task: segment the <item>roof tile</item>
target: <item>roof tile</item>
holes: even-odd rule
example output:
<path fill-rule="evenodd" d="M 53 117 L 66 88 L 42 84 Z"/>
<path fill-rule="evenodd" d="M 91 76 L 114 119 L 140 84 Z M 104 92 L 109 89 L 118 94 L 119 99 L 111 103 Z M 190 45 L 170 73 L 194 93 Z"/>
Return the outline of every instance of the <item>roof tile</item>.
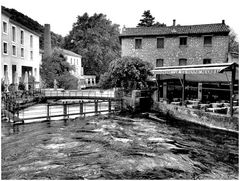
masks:
<path fill-rule="evenodd" d="M 223 33 L 229 33 L 230 31 L 229 27 L 227 25 L 220 23 L 216 24 L 209 24 L 195 25 L 181 26 L 177 26 L 157 27 L 145 27 L 129 28 L 125 28 L 122 32 L 120 36 L 120 37 L 135 36 L 152 36 L 167 35 L 171 35 L 196 34 Z"/>

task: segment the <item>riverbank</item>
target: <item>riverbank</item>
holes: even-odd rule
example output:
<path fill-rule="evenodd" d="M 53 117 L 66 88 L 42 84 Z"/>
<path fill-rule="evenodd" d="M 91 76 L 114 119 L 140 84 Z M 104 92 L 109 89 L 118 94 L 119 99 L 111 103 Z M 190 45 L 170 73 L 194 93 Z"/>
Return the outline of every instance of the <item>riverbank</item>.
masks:
<path fill-rule="evenodd" d="M 155 102 L 152 107 L 152 110 L 158 112 L 162 115 L 171 118 L 176 119 L 180 121 L 182 120 L 191 122 L 206 126 L 211 128 L 229 131 L 238 133 L 239 131 L 239 118 L 236 116 L 231 117 L 228 115 L 224 115 L 207 112 L 200 110 L 188 108 L 181 106 L 166 104 L 158 102 Z"/>
<path fill-rule="evenodd" d="M 190 124 L 185 124 L 184 127 L 173 120 L 166 120 L 166 123 L 153 121 L 143 118 L 101 115 L 66 121 L 53 121 L 41 123 L 19 125 L 12 127 L 4 123 L 2 125 L 2 179 L 90 179 L 201 179 L 238 179 L 238 136 L 228 132 L 214 131 L 214 130 Z"/>

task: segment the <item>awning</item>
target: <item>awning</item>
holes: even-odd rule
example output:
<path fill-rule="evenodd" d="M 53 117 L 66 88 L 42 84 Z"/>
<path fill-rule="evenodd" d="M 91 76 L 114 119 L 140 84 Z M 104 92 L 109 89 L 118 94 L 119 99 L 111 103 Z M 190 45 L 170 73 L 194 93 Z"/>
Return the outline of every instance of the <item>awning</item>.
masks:
<path fill-rule="evenodd" d="M 162 67 L 158 67 L 153 70 L 153 73 L 156 74 L 211 74 L 222 73 L 222 72 L 231 70 L 231 66 L 234 66 L 238 64 L 234 63 L 222 63 L 220 64 L 212 64 L 194 65 L 180 66 Z"/>
<path fill-rule="evenodd" d="M 187 74 L 185 75 L 185 79 L 186 81 L 195 82 L 211 83 L 215 83 L 224 82 L 229 83 L 229 82 L 231 79 L 231 74 L 230 72 L 226 72 L 222 74 L 213 74 L 209 75 L 205 74 Z M 161 75 L 159 79 L 160 80 L 176 80 L 183 79 L 183 74 L 167 74 L 165 75 Z M 238 81 L 238 73 L 236 73 L 236 81 Z"/>

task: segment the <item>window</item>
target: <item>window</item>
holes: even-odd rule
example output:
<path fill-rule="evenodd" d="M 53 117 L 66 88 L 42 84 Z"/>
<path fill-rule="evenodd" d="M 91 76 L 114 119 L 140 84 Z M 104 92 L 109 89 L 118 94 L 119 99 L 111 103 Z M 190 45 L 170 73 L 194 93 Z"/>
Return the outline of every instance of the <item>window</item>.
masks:
<path fill-rule="evenodd" d="M 33 60 L 33 51 L 30 51 L 30 59 Z"/>
<path fill-rule="evenodd" d="M 164 38 L 157 38 L 157 48 L 164 48 Z"/>
<path fill-rule="evenodd" d="M 187 59 L 179 59 L 179 66 L 187 65 Z"/>
<path fill-rule="evenodd" d="M 32 49 L 33 45 L 33 37 L 34 36 L 30 35 L 30 46 Z"/>
<path fill-rule="evenodd" d="M 22 29 L 20 32 L 20 42 L 23 46 L 24 42 L 24 31 Z"/>
<path fill-rule="evenodd" d="M 8 43 L 7 42 L 3 42 L 3 54 L 8 54 Z"/>
<path fill-rule="evenodd" d="M 15 56 L 17 55 L 16 50 L 16 46 L 14 45 L 12 45 L 12 55 Z"/>
<path fill-rule="evenodd" d="M 142 47 L 142 39 L 135 39 L 135 49 L 141 49 Z"/>
<path fill-rule="evenodd" d="M 163 61 L 165 60 L 161 59 L 156 59 L 156 67 L 163 67 Z"/>
<path fill-rule="evenodd" d="M 211 59 L 203 59 L 203 64 L 211 64 Z"/>
<path fill-rule="evenodd" d="M 184 46 L 185 45 L 186 47 L 187 43 L 187 37 L 180 37 L 180 46 Z"/>
<path fill-rule="evenodd" d="M 3 21 L 3 33 L 7 34 L 7 22 Z"/>
<path fill-rule="evenodd" d="M 12 26 L 12 41 L 15 42 L 16 40 L 16 27 L 14 26 Z"/>
<path fill-rule="evenodd" d="M 24 48 L 21 48 L 21 56 L 23 59 L 24 55 Z"/>
<path fill-rule="evenodd" d="M 212 44 L 212 36 L 205 36 L 204 39 L 204 46 L 211 46 Z"/>

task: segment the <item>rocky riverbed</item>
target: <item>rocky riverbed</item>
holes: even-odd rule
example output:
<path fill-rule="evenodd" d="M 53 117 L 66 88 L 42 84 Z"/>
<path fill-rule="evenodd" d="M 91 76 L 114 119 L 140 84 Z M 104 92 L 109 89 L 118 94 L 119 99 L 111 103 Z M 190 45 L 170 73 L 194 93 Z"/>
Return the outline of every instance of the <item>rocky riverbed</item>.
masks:
<path fill-rule="evenodd" d="M 238 179 L 238 135 L 232 133 L 215 130 L 184 122 L 178 122 L 173 120 L 169 120 L 165 123 L 155 122 L 151 120 L 143 118 L 134 118 L 114 116 L 93 116 L 95 117 L 80 118 L 75 120 L 61 121 L 57 121 L 19 125 L 13 127 L 7 123 L 2 122 L 2 179 L 92 179 L 196 179 Z"/>

